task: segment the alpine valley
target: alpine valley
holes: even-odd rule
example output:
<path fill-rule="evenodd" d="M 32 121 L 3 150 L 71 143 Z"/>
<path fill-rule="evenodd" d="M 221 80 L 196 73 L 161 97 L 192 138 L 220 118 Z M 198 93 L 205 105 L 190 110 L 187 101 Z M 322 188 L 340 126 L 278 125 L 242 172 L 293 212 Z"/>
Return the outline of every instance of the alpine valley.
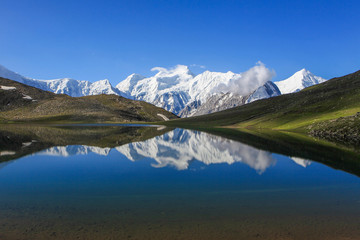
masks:
<path fill-rule="evenodd" d="M 0 77 L 12 80 L 47 91 L 59 94 L 64 94 L 74 97 L 105 94 L 109 95 L 113 94 L 134 100 L 138 100 L 147 102 L 171 112 L 181 117 L 186 117 L 202 115 L 227 109 L 242 105 L 258 100 L 277 96 L 283 94 L 297 92 L 307 87 L 324 82 L 326 80 L 313 74 L 304 68 L 287 79 L 277 82 L 272 82 L 273 72 L 260 63 L 247 71 L 242 73 L 236 73 L 229 71 L 225 73 L 205 71 L 197 75 L 193 74 L 190 70 L 188 66 L 180 65 L 170 69 L 162 68 L 153 68 L 152 70 L 158 72 L 153 76 L 149 77 L 145 77 L 138 74 L 132 74 L 122 81 L 120 81 L 114 88 L 107 79 L 92 82 L 81 80 L 76 80 L 69 78 L 64 78 L 48 80 L 39 80 L 25 77 L 6 68 L 0 65 Z"/>

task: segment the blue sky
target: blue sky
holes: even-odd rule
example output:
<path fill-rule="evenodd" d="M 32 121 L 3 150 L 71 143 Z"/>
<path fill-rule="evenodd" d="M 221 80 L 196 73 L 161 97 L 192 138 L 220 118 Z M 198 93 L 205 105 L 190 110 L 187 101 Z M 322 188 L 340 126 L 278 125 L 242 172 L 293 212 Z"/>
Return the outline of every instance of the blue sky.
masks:
<path fill-rule="evenodd" d="M 65 77 L 94 81 L 107 78 L 114 84 L 135 72 L 147 76 L 151 75 L 150 69 L 157 66 L 164 67 L 171 67 L 177 64 L 204 66 L 211 71 L 228 71 L 241 72 L 245 71 L 260 61 L 276 71 L 275 80 L 280 80 L 288 77 L 298 70 L 305 67 L 317 75 L 327 78 L 344 75 L 360 69 L 360 1 L 306 1 L 259 1 L 255 0 L 243 1 L 186 1 L 150 1 L 109 1 L 27 0 L 0 0 L 2 19 L 0 26 L 0 64 L 23 75 L 35 78 L 46 79 Z M 195 66 L 192 71 L 199 73 L 204 70 Z"/>

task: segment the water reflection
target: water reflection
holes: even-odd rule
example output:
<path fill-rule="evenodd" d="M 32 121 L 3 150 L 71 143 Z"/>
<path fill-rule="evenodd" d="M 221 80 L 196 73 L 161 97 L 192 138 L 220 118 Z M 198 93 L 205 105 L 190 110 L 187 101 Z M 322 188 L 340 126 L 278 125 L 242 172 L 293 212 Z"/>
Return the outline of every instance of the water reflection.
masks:
<path fill-rule="evenodd" d="M 305 168 L 311 164 L 311 161 L 309 160 L 304 159 L 297 157 L 291 157 L 292 160 L 297 164 Z"/>
<path fill-rule="evenodd" d="M 245 164 L 254 169 L 259 173 L 263 173 L 268 167 L 275 164 L 276 161 L 269 152 L 263 151 L 235 141 L 197 131 L 193 131 L 181 129 L 175 129 L 174 131 L 142 142 L 137 142 L 117 147 L 116 150 L 122 153 L 129 159 L 133 161 L 145 158 L 150 158 L 157 162 L 150 165 L 159 168 L 169 166 L 174 167 L 179 170 L 184 170 L 188 168 L 191 161 L 199 161 L 206 165 L 222 163 L 232 164 L 236 162 L 240 162 Z"/>
<path fill-rule="evenodd" d="M 69 146 L 60 146 L 52 147 L 41 152 L 36 154 L 43 155 L 56 156 L 60 156 L 65 157 L 76 155 L 86 155 L 90 153 L 94 153 L 99 155 L 106 156 L 110 153 L 111 149 L 107 147 L 105 148 L 91 146 L 81 145 L 71 145 Z"/>
<path fill-rule="evenodd" d="M 69 126 L 16 126 L 8 125 L 5 129 L 0 126 L 0 162 L 12 160 L 31 154 L 66 157 L 76 155 L 84 155 L 92 153 L 107 157 L 111 152 L 119 152 L 131 161 L 147 159 L 152 167 L 157 168 L 171 167 L 180 170 L 187 170 L 192 162 L 199 162 L 205 165 L 224 163 L 228 164 L 241 163 L 245 164 L 260 174 L 264 173 L 268 168 L 275 165 L 276 161 L 272 153 L 277 153 L 288 156 L 295 163 L 305 168 L 310 165 L 312 160 L 359 175 L 360 170 L 359 153 L 349 151 L 334 147 L 312 140 L 300 138 L 278 132 L 271 133 L 270 138 L 268 135 L 262 136 L 258 133 L 254 134 L 222 129 L 219 133 L 215 131 L 208 133 L 191 130 L 167 128 L 163 126 L 157 127 L 131 126 L 81 126 L 77 125 Z"/>
<path fill-rule="evenodd" d="M 114 149 L 127 157 L 130 161 L 135 161 L 147 158 L 151 159 L 156 162 L 150 165 L 156 168 L 169 167 L 173 167 L 179 170 L 183 170 L 188 169 L 191 161 L 198 161 L 206 165 L 223 163 L 232 164 L 236 162 L 244 163 L 255 170 L 260 174 L 264 172 L 269 167 L 275 164 L 276 161 L 269 152 L 257 149 L 239 142 L 201 132 L 181 129 L 176 129 L 168 133 L 144 141 L 131 143 L 116 147 Z M 58 156 L 84 155 L 93 153 L 104 156 L 108 155 L 112 149 L 107 147 L 105 148 L 81 145 L 73 145 L 69 146 L 60 146 L 52 147 L 37 154 L 45 155 Z"/>

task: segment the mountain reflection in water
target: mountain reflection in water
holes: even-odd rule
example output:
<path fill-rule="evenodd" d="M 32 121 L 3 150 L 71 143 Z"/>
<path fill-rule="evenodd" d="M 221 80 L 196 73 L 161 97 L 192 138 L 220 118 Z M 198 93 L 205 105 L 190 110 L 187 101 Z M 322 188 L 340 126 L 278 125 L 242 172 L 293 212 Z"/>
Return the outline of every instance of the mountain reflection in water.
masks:
<path fill-rule="evenodd" d="M 180 170 L 188 169 L 192 162 L 198 162 L 205 165 L 225 163 L 229 165 L 235 163 L 243 163 L 255 170 L 258 174 L 262 174 L 270 167 L 275 165 L 277 160 L 273 157 L 273 152 L 287 156 L 294 162 L 303 167 L 310 165 L 312 160 L 359 175 L 360 171 L 359 160 L 359 154 L 345 149 L 330 146 L 314 140 L 291 135 L 279 132 L 273 132 L 264 134 L 243 132 L 224 129 L 218 130 L 214 129 L 209 133 L 192 130 L 167 128 L 163 126 L 116 125 L 71 125 L 67 126 L 8 126 L 4 129 L 0 128 L 0 162 L 8 161 L 32 154 L 55 156 L 85 155 L 91 153 L 106 156 L 113 152 L 118 152 L 131 161 L 137 161 L 143 159 L 149 160 L 151 166 L 156 168 L 171 167 Z"/>
<path fill-rule="evenodd" d="M 110 151 L 115 150 L 126 156 L 129 160 L 134 161 L 149 158 L 153 159 L 156 163 L 151 163 L 152 166 L 158 168 L 169 166 L 173 167 L 179 170 L 184 170 L 188 168 L 191 161 L 199 161 L 206 165 L 222 163 L 232 164 L 236 162 L 240 162 L 245 164 L 252 168 L 261 174 L 269 167 L 277 162 L 269 152 L 257 149 L 239 142 L 201 132 L 181 129 L 176 129 L 161 136 L 155 137 L 145 141 L 131 143 L 116 147 L 112 149 L 107 147 L 105 148 L 80 145 L 64 146 L 56 146 L 43 151 L 38 154 L 66 156 L 81 154 L 95 153 L 104 156 L 109 155 Z"/>

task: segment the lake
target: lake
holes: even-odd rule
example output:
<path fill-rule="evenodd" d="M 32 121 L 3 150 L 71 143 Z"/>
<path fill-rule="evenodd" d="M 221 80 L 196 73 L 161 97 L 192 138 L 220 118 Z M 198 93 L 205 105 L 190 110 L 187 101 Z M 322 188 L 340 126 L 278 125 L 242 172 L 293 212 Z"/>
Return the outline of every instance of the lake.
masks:
<path fill-rule="evenodd" d="M 36 126 L 17 126 L 8 125 L 0 127 L 0 239 L 210 239 L 360 239 L 360 161 L 359 152 L 332 144 L 292 134 L 274 133 L 252 133 L 226 129 L 200 131 L 168 128 L 162 126 L 118 125 Z"/>

